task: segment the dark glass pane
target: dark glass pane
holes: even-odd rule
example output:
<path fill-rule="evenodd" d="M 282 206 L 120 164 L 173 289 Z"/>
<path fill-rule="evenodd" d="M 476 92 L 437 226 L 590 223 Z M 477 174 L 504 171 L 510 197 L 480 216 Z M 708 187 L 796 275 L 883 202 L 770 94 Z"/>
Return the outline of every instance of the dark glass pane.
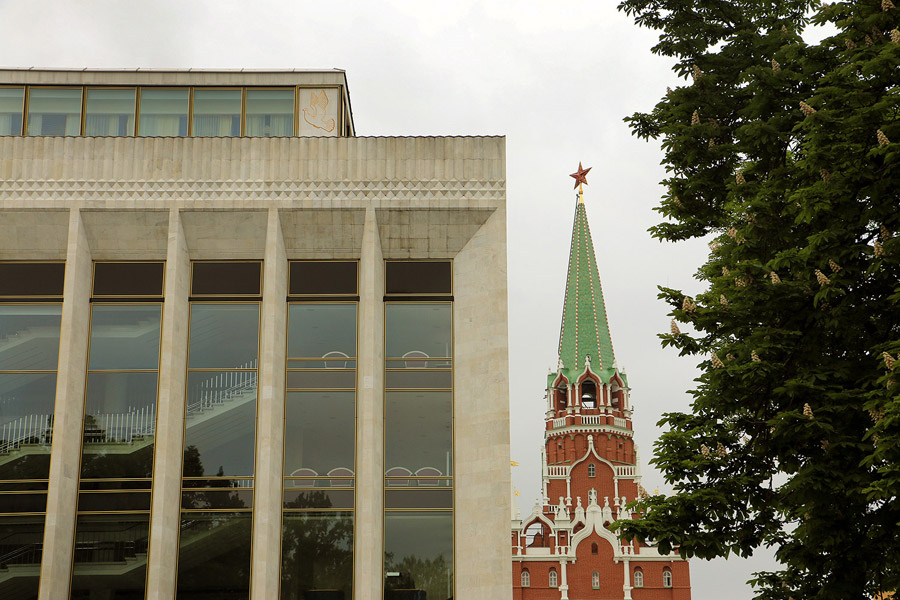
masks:
<path fill-rule="evenodd" d="M 134 135 L 135 89 L 87 89 L 86 94 L 85 121 L 84 136 L 129 136 Z"/>
<path fill-rule="evenodd" d="M 257 296 L 261 295 L 261 262 L 248 262 L 231 261 L 227 262 L 193 262 L 191 295 L 238 296 L 244 295 Z"/>
<path fill-rule="evenodd" d="M 97 598 L 107 598 L 119 600 L 143 600 L 145 591 L 146 565 L 148 552 L 149 514 L 117 514 L 113 515 L 78 515 L 76 526 L 71 599 L 90 600 Z"/>
<path fill-rule="evenodd" d="M 308 469 L 301 469 L 297 471 L 299 474 L 295 476 L 286 477 L 284 483 L 285 488 L 341 488 L 354 487 L 354 479 L 349 469 L 339 469 L 335 472 L 341 473 L 342 472 L 351 476 L 333 477 L 318 477 L 307 474 L 312 472 Z"/>
<path fill-rule="evenodd" d="M 452 293 L 451 265 L 450 261 L 423 261 L 417 262 L 395 261 L 388 261 L 385 265 L 385 289 L 387 295 L 396 294 L 414 295 L 419 294 L 441 294 L 448 295 Z"/>
<path fill-rule="evenodd" d="M 281 600 L 352 600 L 353 554 L 353 514 L 348 512 L 328 513 L 285 513 L 283 520 L 281 584 Z"/>
<path fill-rule="evenodd" d="M 385 388 L 406 388 L 425 389 L 444 388 L 448 389 L 452 387 L 452 371 L 406 370 L 404 371 L 387 371 Z"/>
<path fill-rule="evenodd" d="M 188 368 L 235 369 L 255 369 L 257 365 L 259 322 L 259 304 L 210 304 L 192 303 L 191 308 L 189 360 Z"/>
<path fill-rule="evenodd" d="M 339 366 L 342 357 L 356 357 L 356 338 L 357 334 L 356 313 L 357 308 L 355 304 L 290 304 L 289 312 L 288 358 L 314 358 L 323 357 L 334 358 L 334 366 Z"/>
<path fill-rule="evenodd" d="M 162 89 L 142 88 L 140 97 L 139 136 L 187 136 L 189 104 L 189 89 Z"/>
<path fill-rule="evenodd" d="M 12 482 L 0 483 L 0 493 L 10 491 L 26 491 L 30 490 L 39 491 L 46 491 L 48 488 L 48 481 L 28 481 L 26 482 Z"/>
<path fill-rule="evenodd" d="M 284 468 L 284 476 L 349 476 L 353 475 L 355 452 L 355 394 L 351 392 L 289 392 L 286 397 Z"/>
<path fill-rule="evenodd" d="M 194 93 L 193 114 L 193 136 L 222 136 L 231 137 L 240 136 L 241 90 L 215 90 L 195 89 Z"/>
<path fill-rule="evenodd" d="M 24 373 L 0 373 L 0 479 L 39 479 L 48 477 L 50 447 L 52 439 L 53 414 L 55 402 L 56 374 Z"/>
<path fill-rule="evenodd" d="M 137 262 L 96 262 L 94 266 L 93 296 L 162 296 L 164 276 L 165 262 L 151 262 L 147 263 Z"/>
<path fill-rule="evenodd" d="M 59 88 L 31 88 L 29 92 L 28 121 L 27 131 L 28 135 L 48 136 L 75 136 L 80 135 L 82 90 L 78 88 L 71 89 Z"/>
<path fill-rule="evenodd" d="M 356 369 L 356 361 L 347 359 L 339 356 L 325 360 L 314 360 L 306 359 L 288 360 L 288 369 Z"/>
<path fill-rule="evenodd" d="M 393 489 L 385 491 L 385 508 L 452 508 L 453 494 L 452 490 L 446 489 L 436 489 L 432 490 L 418 488 L 420 489 Z"/>
<path fill-rule="evenodd" d="M 419 359 L 430 357 L 452 357 L 452 322 L 451 315 L 452 305 L 448 303 L 407 304 L 402 303 L 391 303 L 385 305 L 386 321 L 386 356 L 394 358 Z"/>
<path fill-rule="evenodd" d="M 354 505 L 354 490 L 318 489 L 285 489 L 284 494 L 284 509 L 325 509 L 330 508 L 353 509 Z"/>
<path fill-rule="evenodd" d="M 198 509 L 204 510 L 237 509 L 253 508 L 253 489 L 207 489 L 200 491 L 182 491 L 182 508 L 187 510 Z"/>
<path fill-rule="evenodd" d="M 385 596 L 387 600 L 414 598 L 432 600 L 445 600 L 453 597 L 453 542 L 452 513 L 446 512 L 387 512 L 384 517 L 385 531 Z M 394 590 L 421 590 L 420 596 L 411 596 Z"/>
<path fill-rule="evenodd" d="M 0 88 L 0 135 L 22 135 L 22 120 L 24 108 L 24 87 L 16 88 Z"/>
<path fill-rule="evenodd" d="M 184 477 L 222 476 L 235 477 L 249 477 L 253 476 L 255 441 L 256 407 L 257 392 L 256 385 L 256 372 L 241 371 L 221 372 L 189 372 L 186 414 L 185 438 Z"/>
<path fill-rule="evenodd" d="M 450 392 L 430 391 L 411 392 L 387 392 L 385 399 L 385 469 L 388 476 L 418 475 L 439 476 L 448 476 L 452 474 L 452 429 L 451 396 Z M 407 469 L 409 473 L 390 470 L 394 468 Z"/>
<path fill-rule="evenodd" d="M 79 489 L 82 491 L 98 491 L 121 490 L 150 490 L 152 481 L 149 476 L 144 478 L 120 479 L 92 479 L 82 478 L 79 483 Z"/>
<path fill-rule="evenodd" d="M 250 89 L 246 91 L 246 112 L 245 136 L 270 137 L 292 136 L 294 125 L 294 88 L 288 89 L 272 89 L 268 90 Z"/>
<path fill-rule="evenodd" d="M 21 512 L 34 513 L 41 513 L 46 511 L 46 493 L 23 494 L 21 493 L 5 493 L 0 495 L 0 513 L 17 513 Z"/>
<path fill-rule="evenodd" d="M 115 492 L 99 493 L 95 492 L 79 494 L 78 511 L 89 512 L 130 511 L 149 511 L 151 507 L 151 496 L 149 492 Z"/>
<path fill-rule="evenodd" d="M 289 265 L 289 295 L 358 295 L 358 263 L 354 261 L 291 261 Z"/>
<path fill-rule="evenodd" d="M 61 304 L 32 304 L 28 305 L 0 304 L 0 371 L 21 370 L 57 370 L 61 316 Z M 4 393 L 0 391 L 0 399 Z"/>
<path fill-rule="evenodd" d="M 223 513 L 183 512 L 181 518 L 176 597 L 180 600 L 247 600 L 249 595 L 251 560 L 251 512 Z"/>
<path fill-rule="evenodd" d="M 222 491 L 222 487 L 230 490 L 241 489 L 251 489 L 255 486 L 253 478 L 234 478 L 209 476 L 211 477 L 184 477 L 182 484 L 183 489 L 193 489 L 197 488 L 212 489 L 215 491 Z"/>
<path fill-rule="evenodd" d="M 0 263 L 0 297 L 7 296 L 41 297 L 48 296 L 62 296 L 64 287 L 65 263 L 40 263 L 34 262 L 12 263 Z"/>
<path fill-rule="evenodd" d="M 434 473 L 435 469 L 430 469 L 420 470 L 423 475 L 411 477 L 394 476 L 398 473 L 402 475 L 404 471 L 403 468 L 395 468 L 388 470 L 385 480 L 385 486 L 389 488 L 408 488 L 412 487 L 419 488 L 447 488 L 452 487 L 452 478 L 448 477 L 440 477 L 428 473 Z"/>
<path fill-rule="evenodd" d="M 386 360 L 386 369 L 450 369 L 453 361 L 449 358 L 431 359 L 417 358 L 412 354 L 408 358 L 402 359 Z"/>
<path fill-rule="evenodd" d="M 335 370 L 333 371 L 289 371 L 287 374 L 287 389 L 301 388 L 314 389 L 355 389 L 356 385 L 356 372 L 353 370 Z"/>
<path fill-rule="evenodd" d="M 7 600 L 37 600 L 42 552 L 44 527 L 44 515 L 0 516 L 0 554 L 3 558 L 3 565 L 7 570 L 0 579 L 0 598 Z M 18 576 L 14 577 L 6 576 L 13 568 Z"/>
<path fill-rule="evenodd" d="M 139 369 L 158 370 L 159 358 L 161 304 L 93 304 L 91 316 L 91 334 L 89 370 L 132 370 Z"/>

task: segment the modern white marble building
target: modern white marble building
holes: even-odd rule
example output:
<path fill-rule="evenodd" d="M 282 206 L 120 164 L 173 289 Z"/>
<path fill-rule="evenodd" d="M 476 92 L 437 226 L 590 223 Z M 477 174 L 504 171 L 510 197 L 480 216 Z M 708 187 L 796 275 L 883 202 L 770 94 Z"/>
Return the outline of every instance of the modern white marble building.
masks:
<path fill-rule="evenodd" d="M 344 71 L 89 71 L 1 70 L 0 75 L 0 597 L 7 599 L 228 599 L 501 599 L 511 597 L 505 183 L 504 137 L 356 137 Z"/>

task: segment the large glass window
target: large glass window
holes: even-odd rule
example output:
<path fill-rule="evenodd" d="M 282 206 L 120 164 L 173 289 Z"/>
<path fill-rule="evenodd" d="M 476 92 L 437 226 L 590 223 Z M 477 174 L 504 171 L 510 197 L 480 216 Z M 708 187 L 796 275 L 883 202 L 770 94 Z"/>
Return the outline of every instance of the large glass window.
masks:
<path fill-rule="evenodd" d="M 304 598 L 329 598 L 350 600 L 352 596 L 352 559 L 355 457 L 357 303 L 297 303 L 288 306 L 288 359 L 284 454 L 284 500 L 281 597 L 285 600 Z"/>
<path fill-rule="evenodd" d="M 203 137 L 226 136 L 240 136 L 240 131 L 242 91 L 238 89 L 222 90 L 195 89 L 193 104 L 193 135 Z"/>
<path fill-rule="evenodd" d="M 16 87 L 4 88 L 0 87 L 0 135 L 22 135 L 22 117 L 24 109 L 24 87 Z"/>
<path fill-rule="evenodd" d="M 82 88 L 37 88 L 31 87 L 29 91 L 28 100 L 28 117 L 27 134 L 35 136 L 76 136 L 80 134 L 81 126 Z"/>
<path fill-rule="evenodd" d="M 385 304 L 385 474 L 384 495 L 385 517 L 385 600 L 399 600 L 410 596 L 441 599 L 453 597 L 453 407 L 452 382 L 452 304 L 448 302 L 391 302 Z"/>
<path fill-rule="evenodd" d="M 99 595 L 122 598 L 143 597 L 145 585 L 147 546 L 150 513 L 150 494 L 155 437 L 162 303 L 94 302 L 91 308 L 91 323 L 81 465 L 72 586 L 72 598 L 93 598 Z M 124 563 L 126 568 L 109 568 Z"/>
<path fill-rule="evenodd" d="M 187 136 L 188 130 L 189 98 L 189 92 L 188 88 L 174 89 L 164 89 L 142 88 L 140 94 L 139 136 Z"/>
<path fill-rule="evenodd" d="M 15 569 L 17 577 L 0 577 L 0 598 L 37 598 L 40 571 L 52 435 L 61 316 L 61 304 L 0 304 L 0 562 L 11 571 Z"/>
<path fill-rule="evenodd" d="M 181 520 L 176 594 L 179 599 L 211 598 L 244 599 L 248 598 L 250 583 L 252 507 L 254 483 L 259 332 L 259 302 L 215 302 L 192 302 L 190 309 L 189 340 Z"/>
<path fill-rule="evenodd" d="M 89 136 L 130 136 L 134 134 L 135 97 L 135 89 L 94 89 L 88 88 L 86 92 L 85 120 L 84 135 Z"/>
<path fill-rule="evenodd" d="M 249 136 L 266 137 L 292 136 L 294 128 L 294 89 L 248 89 L 246 93 L 246 114 L 245 135 Z"/>

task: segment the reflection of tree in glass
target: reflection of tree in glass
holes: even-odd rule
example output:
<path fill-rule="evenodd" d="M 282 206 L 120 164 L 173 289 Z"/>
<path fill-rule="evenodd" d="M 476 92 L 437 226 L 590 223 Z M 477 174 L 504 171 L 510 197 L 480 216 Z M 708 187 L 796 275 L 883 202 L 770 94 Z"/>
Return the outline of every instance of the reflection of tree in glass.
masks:
<path fill-rule="evenodd" d="M 246 600 L 249 596 L 251 542 L 250 538 L 251 522 L 250 512 L 234 513 L 188 513 L 182 513 L 181 524 L 178 581 L 178 598 L 214 598 L 218 600 Z"/>
<path fill-rule="evenodd" d="M 352 514 L 344 512 L 285 512 L 282 545 L 282 575 L 281 600 L 303 600 L 307 597 L 306 592 L 313 590 L 336 590 L 328 598 L 350 599 L 352 586 L 352 555 L 353 523 Z M 285 504 L 285 509 L 317 509 L 330 508 L 332 504 L 326 493 L 319 491 L 311 491 L 299 495 L 297 499 Z"/>
<path fill-rule="evenodd" d="M 392 553 L 387 552 L 385 556 L 386 572 L 399 572 L 401 576 L 387 578 L 385 584 L 386 600 L 413 598 L 417 600 L 452 600 L 452 586 L 449 561 L 441 554 L 434 558 L 421 558 L 413 556 L 406 556 L 399 561 L 395 561 Z M 424 595 L 401 594 L 398 590 L 417 590 L 424 591 Z"/>
<path fill-rule="evenodd" d="M 193 480 L 184 483 L 186 489 L 183 493 L 182 508 L 187 509 L 235 509 L 246 508 L 246 504 L 237 491 L 230 493 L 215 488 L 231 488 L 235 483 L 230 479 L 207 479 L 205 480 Z M 183 477 L 199 477 L 204 475 L 204 468 L 201 461 L 199 449 L 194 445 L 190 445 L 185 448 L 184 455 Z M 224 469 L 220 466 L 215 477 L 224 477 Z M 187 491 L 192 488 L 197 488 L 197 491 Z"/>
<path fill-rule="evenodd" d="M 82 478 L 152 478 L 153 445 L 144 445 L 129 453 L 107 453 L 103 451 L 102 444 L 85 443 L 82 459 Z M 86 442 L 92 441 L 86 438 Z"/>

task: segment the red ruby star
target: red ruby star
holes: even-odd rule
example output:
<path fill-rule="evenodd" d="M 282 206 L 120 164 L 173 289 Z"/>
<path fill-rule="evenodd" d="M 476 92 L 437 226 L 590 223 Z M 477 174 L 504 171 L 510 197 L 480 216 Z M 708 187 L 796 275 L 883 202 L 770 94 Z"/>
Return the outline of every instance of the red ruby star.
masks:
<path fill-rule="evenodd" d="M 587 184 L 586 178 L 587 174 L 591 169 L 590 167 L 586 169 L 583 168 L 581 162 L 579 162 L 578 172 L 569 175 L 575 179 L 575 183 L 574 187 L 578 188 L 580 184 Z"/>

